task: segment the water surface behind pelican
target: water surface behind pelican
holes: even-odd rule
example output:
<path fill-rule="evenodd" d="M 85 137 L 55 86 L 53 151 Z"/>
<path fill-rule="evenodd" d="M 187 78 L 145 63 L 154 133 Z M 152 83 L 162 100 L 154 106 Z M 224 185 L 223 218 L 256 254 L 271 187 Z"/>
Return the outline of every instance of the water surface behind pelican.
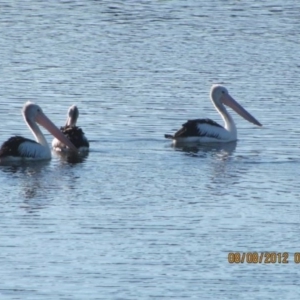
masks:
<path fill-rule="evenodd" d="M 299 203 L 300 131 L 298 127 L 299 55 L 299 4 L 292 0 L 245 3 L 240 1 L 190 1 L 77 1 L 45 2 L 41 1 L 3 2 L 0 7 L 0 47 L 1 75 L 0 95 L 1 143 L 14 134 L 32 137 L 20 114 L 23 103 L 28 100 L 36 101 L 58 126 L 64 124 L 68 107 L 76 103 L 80 111 L 79 122 L 90 141 L 91 152 L 78 163 L 69 162 L 56 154 L 50 162 L 0 167 L 0 185 L 2 204 L 0 219 L 0 289 L 1 299 L 233 299 L 299 299 L 298 279 L 299 267 L 293 260 L 293 254 L 299 250 Z M 211 83 L 225 83 L 231 95 L 253 114 L 264 126 L 260 129 L 230 111 L 238 126 L 239 142 L 227 145 L 193 148 L 173 148 L 162 135 L 176 131 L 187 119 L 207 117 L 222 123 L 208 97 Z M 228 264 L 228 252 L 289 252 L 289 264 Z"/>

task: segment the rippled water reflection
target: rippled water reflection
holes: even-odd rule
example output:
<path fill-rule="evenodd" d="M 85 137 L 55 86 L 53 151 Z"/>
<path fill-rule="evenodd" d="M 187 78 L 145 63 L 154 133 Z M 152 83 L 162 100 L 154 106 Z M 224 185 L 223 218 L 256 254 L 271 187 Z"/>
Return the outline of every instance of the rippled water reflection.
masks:
<path fill-rule="evenodd" d="M 50 162 L 0 167 L 0 184 L 2 197 L 0 251 L 0 299 L 192 299 L 249 299 L 300 298 L 297 287 L 298 265 L 293 262 L 293 253 L 298 252 L 299 203 L 300 190 L 298 182 L 299 166 L 298 92 L 299 80 L 299 5 L 293 1 L 269 1 L 250 3 L 238 1 L 214 1 L 203 3 L 192 1 L 132 1 L 120 2 L 102 1 L 52 2 L 30 1 L 2 3 L 0 18 L 0 55 L 2 68 L 0 92 L 1 142 L 15 134 L 32 137 L 19 112 L 25 100 L 35 100 L 59 127 L 64 124 L 68 107 L 76 103 L 80 111 L 79 123 L 90 141 L 91 151 L 84 157 L 66 157 L 54 153 Z M 230 144 L 193 147 L 173 147 L 162 135 L 177 130 L 187 119 L 207 117 L 222 123 L 208 97 L 211 83 L 224 83 L 232 95 L 265 126 L 259 129 L 232 112 L 238 128 L 239 142 Z M 227 255 L 232 252 L 268 251 L 290 252 L 290 264 L 228 264 Z M 52 136 L 46 134 L 49 143 Z"/>

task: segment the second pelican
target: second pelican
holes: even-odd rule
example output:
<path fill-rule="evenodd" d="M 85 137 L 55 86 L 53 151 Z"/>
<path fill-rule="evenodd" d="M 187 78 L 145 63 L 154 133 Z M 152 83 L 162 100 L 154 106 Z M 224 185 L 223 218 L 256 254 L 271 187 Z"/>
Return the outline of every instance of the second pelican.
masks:
<path fill-rule="evenodd" d="M 72 105 L 69 109 L 68 111 L 68 115 L 67 120 L 65 126 L 61 127 L 60 129 L 63 134 L 72 142 L 79 151 L 88 151 L 89 149 L 89 143 L 82 129 L 76 126 L 76 123 L 79 116 L 79 111 L 76 105 Z M 55 138 L 52 142 L 52 147 L 57 151 L 68 151 L 68 148 L 61 142 L 57 139 Z"/>

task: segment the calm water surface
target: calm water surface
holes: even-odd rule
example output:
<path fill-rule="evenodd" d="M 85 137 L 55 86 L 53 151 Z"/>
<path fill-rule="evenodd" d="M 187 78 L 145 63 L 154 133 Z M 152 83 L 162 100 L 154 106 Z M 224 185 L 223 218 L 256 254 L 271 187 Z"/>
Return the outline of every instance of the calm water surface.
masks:
<path fill-rule="evenodd" d="M 272 299 L 299 299 L 299 264 L 294 264 L 294 252 L 300 252 L 299 235 L 300 194 L 299 177 L 300 161 L 299 98 L 300 72 L 299 53 L 300 4 L 296 1 L 269 0 L 250 3 L 239 1 L 67 1 L 45 2 L 37 1 L 2 1 L 0 7 L 0 53 L 1 75 L 0 95 L 1 143 L 14 134 L 31 135 L 21 116 L 22 104 L 28 100 L 36 101 L 58 126 L 64 124 L 68 107 L 76 103 L 80 110 L 79 122 L 91 142 L 90 154 L 75 163 L 54 153 L 51 162 L 0 167 L 1 208 L 0 223 L 0 299 Z M 211 83 L 224 83 L 236 100 L 243 104 L 264 126 L 259 128 L 232 113 L 238 127 L 239 141 L 233 144 L 192 148 L 173 148 L 162 134 L 176 131 L 187 119 L 208 117 L 221 122 L 208 97 Z M 228 252 L 255 252 L 289 252 L 289 264 L 228 264 Z"/>

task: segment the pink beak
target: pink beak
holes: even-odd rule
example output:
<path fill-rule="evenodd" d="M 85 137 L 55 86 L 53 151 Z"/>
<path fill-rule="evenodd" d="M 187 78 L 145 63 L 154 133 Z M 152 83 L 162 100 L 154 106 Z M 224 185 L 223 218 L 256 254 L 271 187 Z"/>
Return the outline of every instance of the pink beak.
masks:
<path fill-rule="evenodd" d="M 224 95 L 221 97 L 221 101 L 222 101 L 224 105 L 228 106 L 238 113 L 241 116 L 248 121 L 256 125 L 261 126 L 263 125 L 257 120 L 246 110 L 237 102 L 229 95 L 227 94 L 228 95 Z"/>
<path fill-rule="evenodd" d="M 44 113 L 40 112 L 36 117 L 36 122 L 38 123 L 46 129 L 55 137 L 61 142 L 71 149 L 72 150 L 76 152 L 78 151 L 76 147 L 72 144 L 70 140 L 64 136 L 62 132 L 54 125 L 50 119 L 48 119 Z"/>

